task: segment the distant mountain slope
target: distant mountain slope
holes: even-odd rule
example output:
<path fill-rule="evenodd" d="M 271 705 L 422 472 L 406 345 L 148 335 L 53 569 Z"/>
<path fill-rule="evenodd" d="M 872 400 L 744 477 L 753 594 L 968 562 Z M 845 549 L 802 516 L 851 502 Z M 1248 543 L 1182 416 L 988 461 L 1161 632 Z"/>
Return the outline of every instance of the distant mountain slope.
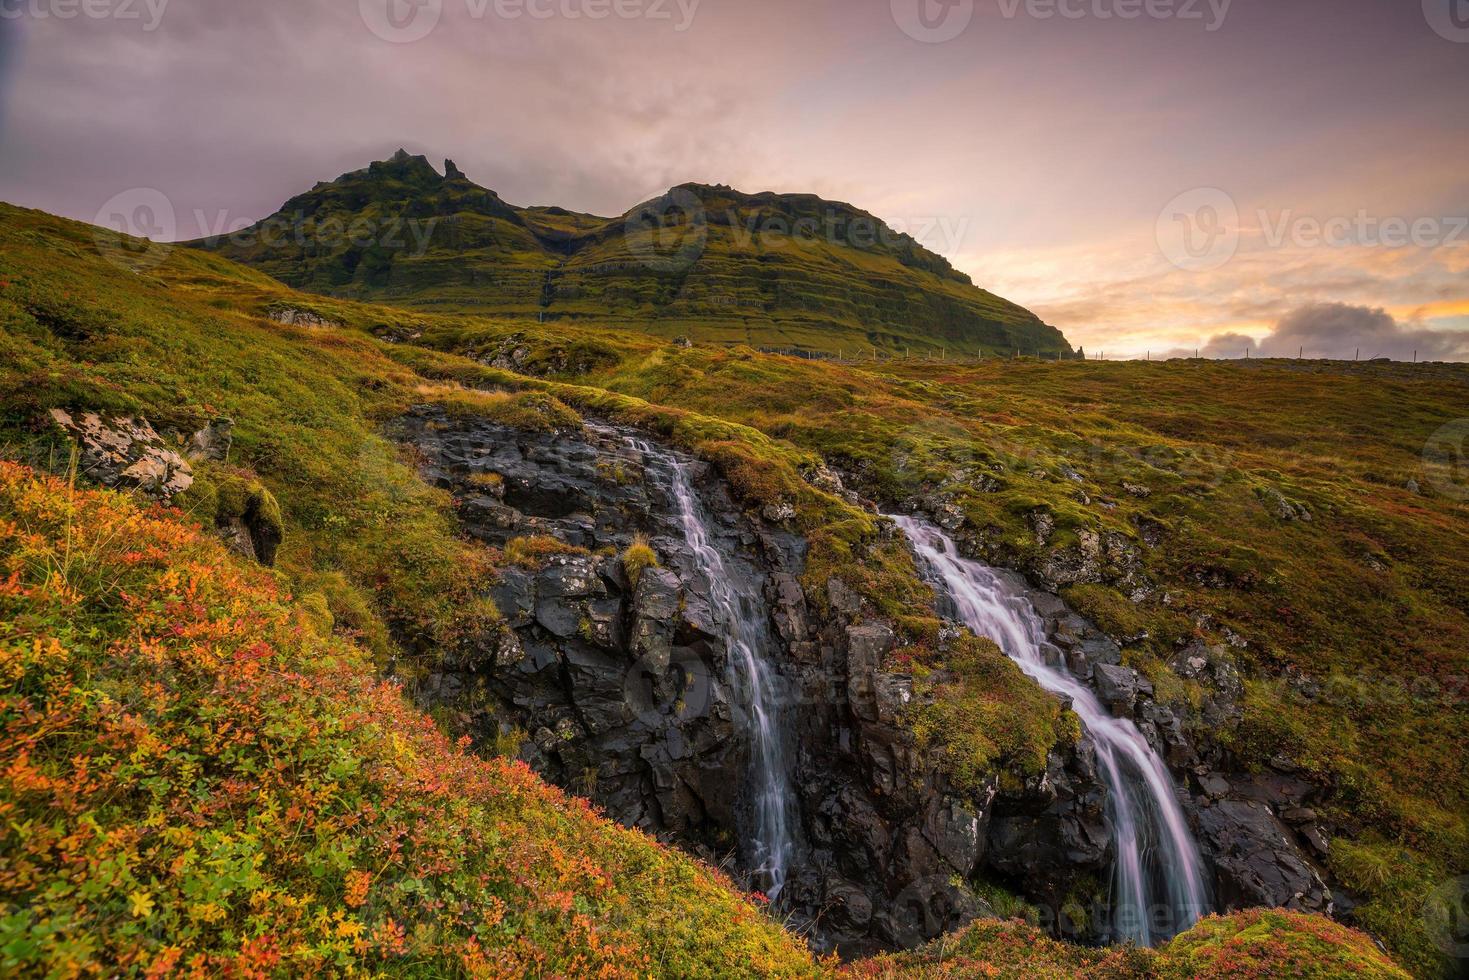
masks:
<path fill-rule="evenodd" d="M 822 351 L 933 351 L 941 348 L 958 353 L 1071 355 L 1064 335 L 1024 308 L 976 287 L 944 259 L 865 211 L 809 195 L 745 194 L 723 186 L 684 184 L 615 218 L 581 214 L 554 207 L 516 208 L 466 178 L 449 160 L 442 177 L 424 157 L 399 154 L 288 200 L 278 213 L 238 234 L 191 243 L 260 269 L 296 288 L 347 298 L 378 300 L 406 306 L 540 319 L 595 319 L 670 337 L 683 333 L 697 340 Z"/>

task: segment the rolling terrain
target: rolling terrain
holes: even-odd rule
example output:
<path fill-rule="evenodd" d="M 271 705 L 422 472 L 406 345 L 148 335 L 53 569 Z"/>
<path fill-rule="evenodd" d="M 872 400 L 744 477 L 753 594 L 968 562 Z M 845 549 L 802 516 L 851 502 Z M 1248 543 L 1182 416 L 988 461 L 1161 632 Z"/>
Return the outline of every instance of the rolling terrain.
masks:
<path fill-rule="evenodd" d="M 1201 798 L 1288 783 L 1310 798 L 1290 833 L 1323 841 L 1312 860 L 1340 900 L 1338 915 L 1382 942 L 1416 977 L 1454 974 L 1427 906 L 1469 870 L 1469 774 L 1465 768 L 1469 553 L 1462 471 L 1438 435 L 1469 414 L 1469 371 L 1461 366 L 1286 363 L 897 362 L 863 367 L 768 355 L 718 336 L 686 348 L 606 315 L 539 320 L 536 275 L 512 276 L 560 234 L 586 249 L 632 247 L 592 217 L 512 208 L 457 177 L 432 174 L 454 215 L 475 212 L 483 267 L 532 299 L 523 310 L 389 296 L 402 258 L 345 271 L 337 254 L 253 254 L 250 268 L 203 250 L 154 246 L 39 213 L 0 205 L 0 552 L 0 649 L 4 654 L 6 876 L 0 877 L 2 965 L 13 972 L 365 970 L 406 975 L 566 973 L 805 976 L 1403 976 L 1365 936 L 1315 915 L 1253 911 L 1208 919 L 1157 951 L 1085 948 L 1045 938 L 1019 878 L 970 882 L 1008 922 L 982 921 L 948 942 L 842 965 L 815 958 L 727 876 L 608 820 L 514 762 L 518 738 L 458 744 L 455 717 L 428 719 L 412 703 L 428 679 L 506 628 L 489 594 L 515 566 L 539 567 L 565 556 L 565 544 L 519 537 L 498 548 L 463 534 L 454 500 L 385 429 L 414 408 L 547 435 L 616 422 L 710 463 L 742 503 L 807 542 L 801 585 L 821 619 L 837 578 L 897 637 L 883 668 L 922 695 L 901 721 L 956 793 L 1034 785 L 1076 724 L 988 642 L 951 636 L 906 550 L 863 502 L 929 513 L 990 563 L 1020 570 L 1102 629 L 1184 727 L 1203 773 L 1188 785 Z M 80 487 L 70 443 L 46 421 L 52 409 L 145 419 L 174 443 L 226 416 L 234 423 L 231 450 L 194 466 L 194 485 L 166 505 Z M 270 571 L 215 540 L 242 520 L 280 532 Z M 313 191 L 332 212 L 370 211 L 352 179 Z M 392 185 L 429 177 L 410 159 Z M 834 492 L 832 470 L 856 493 Z"/>

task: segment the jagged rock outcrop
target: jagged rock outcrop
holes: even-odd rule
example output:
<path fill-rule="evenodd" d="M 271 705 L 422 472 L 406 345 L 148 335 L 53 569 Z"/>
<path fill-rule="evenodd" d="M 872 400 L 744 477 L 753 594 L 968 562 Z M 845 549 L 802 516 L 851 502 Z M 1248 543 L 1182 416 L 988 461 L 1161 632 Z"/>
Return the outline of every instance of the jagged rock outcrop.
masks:
<path fill-rule="evenodd" d="M 630 432 L 592 426 L 580 434 L 540 435 L 422 410 L 400 421 L 397 436 L 418 448 L 428 480 L 453 493 L 466 531 L 497 547 L 534 535 L 560 542 L 538 560 L 504 570 L 493 594 L 506 619 L 503 631 L 444 658 L 418 686 L 421 700 L 445 708 L 486 746 L 524 731 L 519 755 L 550 780 L 594 799 L 619 821 L 672 839 L 711 859 L 739 858 L 749 824 L 750 739 L 705 575 L 673 515 L 664 472 L 666 446 L 653 451 Z M 762 598 L 761 629 L 779 678 L 799 824 L 796 858 L 780 898 L 781 910 L 809 926 L 816 945 L 850 954 L 919 943 L 992 911 L 962 884 L 980 874 L 1002 877 L 1044 908 L 1056 933 L 1091 940 L 1107 938 L 1106 896 L 1113 858 L 1107 792 L 1089 739 L 1053 750 L 1045 772 L 1018 786 L 992 781 L 976 792 L 959 792 L 945 782 L 936 758 L 918 746 L 905 717 L 917 696 L 911 678 L 885 669 L 896 636 L 840 578 L 823 582 L 826 616 L 814 616 L 803 585 L 804 541 L 781 525 L 787 515 L 746 511 L 711 466 L 680 456 L 708 513 L 711 535 L 741 594 Z M 1092 685 L 1116 714 L 1130 716 L 1179 777 L 1201 788 L 1187 808 L 1203 849 L 1220 870 L 1219 902 L 1327 908 L 1332 898 L 1299 843 L 1322 831 L 1301 816 L 1307 793 L 1218 774 L 1228 760 L 1191 742 L 1190 725 L 1235 716 L 1242 691 L 1230 652 L 1200 644 L 1180 651 L 1180 674 L 1196 678 L 1205 692 L 1201 720 L 1158 702 L 1147 679 L 1124 663 L 1123 644 L 1014 573 L 1004 573 L 1037 605 L 1050 640 L 1049 656 Z M 660 560 L 631 583 L 619 557 L 637 535 L 646 535 Z M 1099 538 L 1095 548 L 1115 568 L 1128 565 L 1126 548 Z"/>
<path fill-rule="evenodd" d="M 504 630 L 442 660 L 419 685 L 419 698 L 460 718 L 481 743 L 502 745 L 515 729 L 525 732 L 519 755 L 552 781 L 591 797 L 617 820 L 675 840 L 712 860 L 740 856 L 739 839 L 748 829 L 749 736 L 704 572 L 674 518 L 660 459 L 671 451 L 644 452 L 626 431 L 592 427 L 576 436 L 535 434 L 419 410 L 399 422 L 396 434 L 423 455 L 425 477 L 453 494 L 466 531 L 497 547 L 536 534 L 555 538 L 564 552 L 503 573 L 492 595 L 506 617 Z M 711 538 L 740 593 L 763 600 L 762 627 L 779 678 L 799 824 L 796 859 L 780 899 L 781 909 L 810 925 L 816 944 L 851 952 L 921 943 L 988 910 L 950 881 L 971 875 L 985 860 L 995 788 L 964 795 L 944 785 L 935 756 L 920 749 L 902 718 L 915 696 L 911 679 L 883 668 L 895 638 L 890 625 L 867 619 L 861 598 L 837 578 L 823 583 L 832 616 L 814 617 L 802 584 L 805 541 L 779 524 L 789 515 L 749 513 L 737 503 L 712 467 L 683 457 L 710 521 Z M 631 585 L 619 557 L 637 534 L 645 535 L 660 560 Z"/>
<path fill-rule="evenodd" d="M 272 566 L 285 532 L 278 501 L 261 482 L 242 471 L 228 471 L 217 479 L 197 484 L 193 465 L 228 461 L 233 437 L 233 421 L 219 417 L 187 438 L 173 429 L 160 435 L 145 418 L 126 416 L 108 416 L 98 412 L 51 409 L 50 420 L 78 445 L 79 475 L 108 488 L 136 490 L 160 502 L 169 503 L 186 491 L 204 486 L 206 492 L 196 509 L 202 520 L 213 515 L 215 530 L 231 549 L 266 566 Z"/>
<path fill-rule="evenodd" d="M 1214 873 L 1215 905 L 1221 910 L 1255 907 L 1281 907 L 1330 913 L 1336 906 L 1321 863 L 1329 847 L 1329 834 L 1307 805 L 1320 789 L 1286 772 L 1251 775 L 1232 771 L 1232 758 L 1213 741 L 1211 733 L 1239 723 L 1245 689 L 1230 645 L 1195 641 L 1177 651 L 1169 665 L 1177 676 L 1197 683 L 1202 696 L 1195 710 L 1156 702 L 1152 684 L 1135 669 L 1123 665 L 1123 645 L 1074 612 L 1057 595 L 1033 589 L 1019 573 L 1003 573 L 1011 585 L 1025 592 L 1041 615 L 1058 662 L 1090 685 L 1115 716 L 1132 718 L 1150 744 L 1170 766 L 1177 780 L 1198 790 L 1187 809 L 1199 846 Z M 1074 759 L 1053 758 L 1045 778 L 1039 781 L 1046 793 L 1002 793 L 995 803 L 987 863 L 1055 915 L 1057 932 L 1070 933 L 1058 901 L 1088 873 L 1104 878 L 1110 866 L 1105 789 L 1098 785 L 1094 766 L 1086 766 L 1089 743 L 1084 739 Z M 1119 542 L 1100 551 L 1120 564 L 1101 564 L 1135 584 L 1130 551 Z M 983 534 L 961 532 L 955 536 L 965 550 L 986 561 L 993 547 Z M 1055 563 L 1043 559 L 1029 571 L 1048 585 L 1055 581 Z M 1050 534 L 1046 520 L 1034 526 L 1039 540 Z M 1094 550 L 1085 538 L 1075 553 L 1085 555 Z M 1079 938 L 1098 938 L 1096 931 L 1071 933 Z"/>
<path fill-rule="evenodd" d="M 197 463 L 205 460 L 223 462 L 228 460 L 233 441 L 233 420 L 221 417 L 212 421 L 190 438 L 186 456 L 190 462 Z"/>
<path fill-rule="evenodd" d="M 167 443 L 145 418 L 126 416 L 107 416 L 101 413 L 86 411 L 70 412 L 56 407 L 50 411 L 50 417 L 57 427 L 76 442 L 79 452 L 79 472 L 87 478 L 109 488 L 138 490 L 161 501 L 168 501 L 191 486 L 194 479 L 190 464 Z"/>
<path fill-rule="evenodd" d="M 342 324 L 313 311 L 292 307 L 279 307 L 269 311 L 269 318 L 273 321 L 284 325 L 300 327 L 311 329 L 323 329 L 340 328 Z"/>
<path fill-rule="evenodd" d="M 1233 796 L 1201 806 L 1198 811 L 1199 831 L 1216 872 L 1216 898 L 1223 911 L 1253 907 L 1284 908 L 1324 913 L 1331 912 L 1332 893 L 1292 839 L 1294 835 L 1267 802 Z"/>

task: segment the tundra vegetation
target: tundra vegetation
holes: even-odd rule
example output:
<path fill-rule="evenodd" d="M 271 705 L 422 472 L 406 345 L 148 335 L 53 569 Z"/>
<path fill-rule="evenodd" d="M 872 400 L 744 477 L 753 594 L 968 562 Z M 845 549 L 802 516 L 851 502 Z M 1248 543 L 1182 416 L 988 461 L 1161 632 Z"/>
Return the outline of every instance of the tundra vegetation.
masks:
<path fill-rule="evenodd" d="M 500 618 L 486 591 L 503 565 L 543 561 L 557 546 L 530 538 L 493 550 L 459 535 L 448 494 L 421 481 L 413 458 L 379 434 L 383 424 L 422 403 L 547 432 L 615 418 L 710 461 L 750 506 L 786 506 L 809 543 L 809 583 L 840 577 L 901 632 L 895 663 L 936 681 L 932 707 L 912 720 L 959 781 L 1032 775 L 1076 723 L 986 640 L 946 645 L 909 554 L 871 514 L 822 488 L 824 468 L 836 465 L 876 500 L 934 499 L 1011 566 L 1035 571 L 1109 533 L 1131 544 L 1145 588 L 1125 591 L 1105 575 L 1056 584 L 1069 603 L 1114 635 L 1167 702 L 1195 704 L 1204 694 L 1169 663 L 1193 639 L 1227 648 L 1246 682 L 1241 713 L 1217 738 L 1249 768 L 1282 760 L 1325 789 L 1330 819 L 1353 833 L 1331 841 L 1330 872 L 1361 900 L 1354 919 L 1417 976 L 1451 970 L 1423 902 L 1468 869 L 1469 540 L 1463 475 L 1423 448 L 1444 424 L 1469 417 L 1469 372 L 1454 366 L 993 361 L 848 364 L 766 355 L 746 347 L 671 344 L 618 318 L 541 323 L 524 316 L 400 309 L 299 292 L 217 254 L 121 239 L 48 215 L 0 205 L 0 458 L 0 662 L 3 666 L 5 870 L 0 876 L 0 971 L 249 974 L 353 969 L 410 975 L 720 975 L 733 964 L 766 975 L 965 976 L 1402 976 L 1365 936 L 1320 919 L 1268 911 L 1207 920 L 1160 951 L 1088 950 L 1051 942 L 1020 922 L 982 923 L 929 949 L 843 966 L 819 961 L 720 874 L 607 821 L 511 761 L 469 757 L 380 677 L 389 665 L 411 686 L 414 664 L 475 640 Z M 52 407 L 143 417 L 180 440 L 221 416 L 235 421 L 229 459 L 196 462 L 194 485 L 164 508 L 81 487 L 68 441 L 43 421 Z M 200 530 L 252 507 L 281 530 L 273 568 L 262 570 Z M 651 556 L 628 551 L 629 575 Z"/>

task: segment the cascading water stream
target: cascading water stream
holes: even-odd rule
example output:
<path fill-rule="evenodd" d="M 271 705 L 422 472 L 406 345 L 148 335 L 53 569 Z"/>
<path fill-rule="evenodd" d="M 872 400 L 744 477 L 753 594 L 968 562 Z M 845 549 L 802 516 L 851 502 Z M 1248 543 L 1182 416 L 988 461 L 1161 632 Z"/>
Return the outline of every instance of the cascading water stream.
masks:
<path fill-rule="evenodd" d="M 743 593 L 711 540 L 708 518 L 694 491 L 685 460 L 640 440 L 633 440 L 634 447 L 646 457 L 656 459 L 668 468 L 675 515 L 687 544 L 708 580 L 711 608 L 728 641 L 728 681 L 735 695 L 734 704 L 745 711 L 751 742 L 753 840 L 753 866 L 768 898 L 775 900 L 783 888 L 794 853 L 793 795 L 785 740 L 778 709 L 781 698 L 777 675 L 764 655 L 770 640 L 762 597 Z"/>
<path fill-rule="evenodd" d="M 1049 665 L 1042 652 L 1047 639 L 1042 621 L 1029 600 L 1007 585 L 992 569 L 959 555 L 953 541 L 936 528 L 908 516 L 893 517 L 911 542 L 927 576 L 951 604 L 959 622 L 993 641 L 1045 690 L 1068 698 L 1096 747 L 1098 765 L 1107 781 L 1114 839 L 1115 867 L 1111 923 L 1115 935 L 1146 946 L 1161 942 L 1190 927 L 1208 910 L 1208 889 L 1200 853 L 1189 830 L 1172 781 L 1162 761 L 1133 722 L 1111 716 L 1088 686 L 1063 669 Z"/>

